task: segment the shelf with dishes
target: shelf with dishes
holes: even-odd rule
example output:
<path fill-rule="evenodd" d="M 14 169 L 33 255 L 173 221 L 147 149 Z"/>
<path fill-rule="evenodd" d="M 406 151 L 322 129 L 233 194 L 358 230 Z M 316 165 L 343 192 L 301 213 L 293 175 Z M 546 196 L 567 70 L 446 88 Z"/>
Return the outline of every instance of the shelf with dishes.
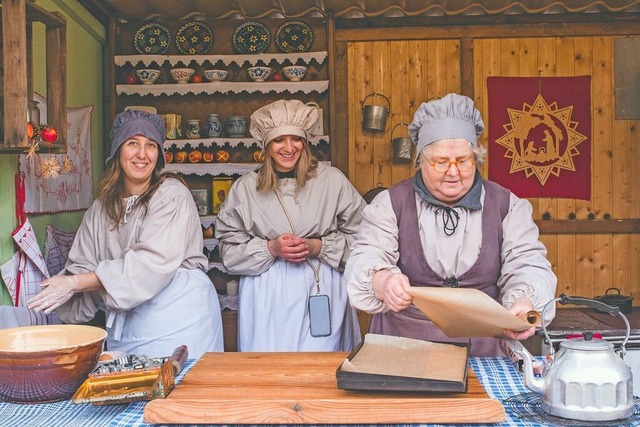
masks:
<path fill-rule="evenodd" d="M 240 66 L 254 66 L 262 63 L 267 64 L 274 62 L 280 64 L 290 63 L 294 64 L 299 63 L 309 64 L 313 62 L 320 64 L 324 63 L 327 58 L 327 51 L 317 51 L 315 52 L 276 53 L 242 54 L 220 55 L 114 55 L 114 61 L 115 65 L 120 67 L 128 65 L 135 67 L 142 66 L 146 67 L 168 65 L 174 67 L 181 64 L 187 65 L 193 62 L 199 65 L 203 65 L 207 63 L 214 65 L 220 62 L 225 66 L 235 65 Z"/>
<path fill-rule="evenodd" d="M 218 93 L 223 94 L 247 92 L 248 93 L 267 93 L 271 92 L 280 93 L 286 92 L 293 93 L 303 93 L 308 94 L 314 92 L 319 93 L 323 93 L 327 91 L 329 87 L 329 80 L 318 80 L 316 81 L 301 81 L 297 82 L 287 81 L 243 82 L 236 82 L 220 81 L 196 83 L 173 83 L 151 84 L 147 85 L 141 84 L 120 84 L 116 85 L 116 91 L 117 95 L 138 95 L 143 96 L 147 95 L 158 96 L 164 95 L 211 94 L 209 95 Z"/>
<path fill-rule="evenodd" d="M 166 163 L 165 170 L 185 175 L 208 176 L 225 176 L 242 175 L 252 172 L 260 165 L 261 153 L 258 142 L 252 138 L 239 138 L 217 137 L 213 138 L 169 139 L 165 141 L 164 146 Z M 312 152 L 316 158 L 329 164 L 329 135 L 321 135 L 310 138 L 310 143 Z M 203 161 L 210 158 L 209 162 Z"/>

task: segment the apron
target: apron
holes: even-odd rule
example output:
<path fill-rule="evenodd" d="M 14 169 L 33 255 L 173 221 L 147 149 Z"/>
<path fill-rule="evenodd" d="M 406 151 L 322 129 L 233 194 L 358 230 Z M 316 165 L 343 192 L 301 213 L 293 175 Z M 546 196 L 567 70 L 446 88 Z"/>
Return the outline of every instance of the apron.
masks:
<path fill-rule="evenodd" d="M 221 311 L 216 291 L 207 275 L 199 269 L 191 269 L 179 268 L 171 282 L 159 293 L 151 299 L 129 311 L 121 312 L 110 312 L 106 309 L 108 337 L 106 349 L 123 351 L 127 354 L 146 355 L 150 357 L 168 357 L 180 345 L 187 345 L 190 358 L 198 358 L 206 352 L 224 351 Z"/>
<path fill-rule="evenodd" d="M 457 286 L 480 289 L 500 303 L 500 290 L 497 285 L 501 269 L 500 249 L 502 244 L 502 222 L 508 211 L 510 196 L 509 191 L 491 182 L 484 181 L 485 195 L 482 216 L 482 242 L 478 258 L 470 269 L 457 278 Z M 389 192 L 399 228 L 399 259 L 397 265 L 413 286 L 444 286 L 445 278 L 438 276 L 427 263 L 419 234 L 416 202 L 412 179 L 408 179 L 390 188 Z M 505 356 L 500 349 L 498 339 L 494 338 L 449 338 L 414 305 L 398 313 L 390 311 L 373 315 L 369 332 L 432 341 L 470 343 L 470 356 Z"/>

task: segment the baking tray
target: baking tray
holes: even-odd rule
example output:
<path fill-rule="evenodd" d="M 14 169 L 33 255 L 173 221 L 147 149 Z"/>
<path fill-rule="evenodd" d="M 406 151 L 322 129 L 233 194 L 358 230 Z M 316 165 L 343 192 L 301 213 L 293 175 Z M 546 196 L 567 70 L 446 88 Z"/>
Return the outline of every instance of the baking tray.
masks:
<path fill-rule="evenodd" d="M 336 371 L 337 385 L 339 389 L 358 391 L 370 391 L 383 392 L 387 391 L 398 392 L 424 392 L 428 393 L 445 392 L 458 393 L 467 391 L 468 367 L 468 361 L 469 347 L 468 343 L 443 343 L 433 341 L 437 344 L 442 344 L 465 348 L 466 354 L 464 363 L 462 379 L 458 380 L 450 380 L 423 378 L 348 371 L 343 369 L 343 367 L 346 361 L 341 364 Z M 366 337 L 347 357 L 347 361 L 352 361 L 354 357 L 358 354 L 366 343 Z"/>

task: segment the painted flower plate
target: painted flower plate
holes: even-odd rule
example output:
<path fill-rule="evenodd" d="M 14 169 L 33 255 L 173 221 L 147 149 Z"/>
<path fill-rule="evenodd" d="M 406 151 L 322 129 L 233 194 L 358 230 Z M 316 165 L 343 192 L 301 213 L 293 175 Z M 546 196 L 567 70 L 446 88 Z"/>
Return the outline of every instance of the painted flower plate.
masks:
<path fill-rule="evenodd" d="M 267 26 L 260 22 L 256 21 L 248 21 L 239 25 L 234 31 L 232 38 L 233 49 L 238 53 L 245 54 L 257 54 L 265 52 L 268 48 L 271 42 L 271 34 Z"/>
<path fill-rule="evenodd" d="M 193 21 L 182 26 L 177 32 L 175 36 L 175 42 L 179 52 L 188 55 L 199 55 L 208 53 L 214 41 L 214 35 L 210 27 L 204 23 L 199 21 Z"/>
<path fill-rule="evenodd" d="M 310 50 L 313 43 L 314 36 L 310 26 L 301 21 L 292 20 L 283 23 L 277 28 L 274 39 L 274 43 L 278 50 L 283 53 L 302 52 L 306 52 Z"/>
<path fill-rule="evenodd" d="M 171 43 L 171 35 L 168 29 L 164 25 L 157 23 L 150 23 L 141 27 L 134 35 L 134 47 L 138 53 L 146 55 L 162 54 L 166 53 Z"/>

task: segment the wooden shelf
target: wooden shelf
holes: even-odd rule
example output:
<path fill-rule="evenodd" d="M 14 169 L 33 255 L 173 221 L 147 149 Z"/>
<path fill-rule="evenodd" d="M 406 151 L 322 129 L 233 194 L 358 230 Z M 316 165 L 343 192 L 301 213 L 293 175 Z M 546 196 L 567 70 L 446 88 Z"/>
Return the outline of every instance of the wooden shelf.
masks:
<path fill-rule="evenodd" d="M 587 220 L 535 220 L 541 234 L 623 234 L 640 233 L 640 219 L 632 218 L 634 219 Z"/>

